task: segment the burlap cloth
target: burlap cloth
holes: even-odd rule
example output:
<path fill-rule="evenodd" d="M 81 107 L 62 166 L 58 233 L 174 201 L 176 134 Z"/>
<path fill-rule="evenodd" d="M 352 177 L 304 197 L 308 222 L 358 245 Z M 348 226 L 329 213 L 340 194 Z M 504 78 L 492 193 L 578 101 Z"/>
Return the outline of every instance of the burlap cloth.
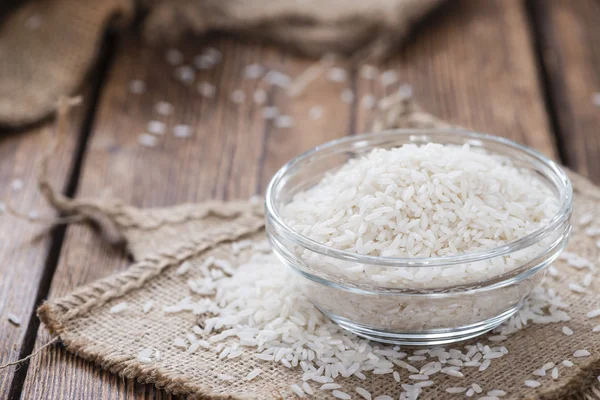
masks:
<path fill-rule="evenodd" d="M 56 207 L 72 215 L 83 215 L 98 221 L 105 230 L 124 239 L 135 261 L 127 270 L 77 289 L 63 298 L 49 300 L 39 308 L 39 316 L 50 331 L 59 336 L 66 349 L 123 377 L 154 384 L 172 393 L 205 399 L 294 398 L 288 387 L 300 381 L 301 369 L 290 370 L 281 365 L 257 360 L 249 352 L 233 360 L 219 361 L 213 351 L 199 349 L 196 353 L 190 354 L 174 347 L 172 339 L 185 336 L 198 321 L 191 313 L 165 314 L 162 307 L 173 304 L 189 292 L 186 281 L 189 277 L 175 275 L 176 267 L 185 260 L 197 263 L 212 255 L 230 260 L 234 266 L 249 254 L 233 255 L 230 242 L 245 238 L 264 240 L 262 204 L 249 202 L 210 202 L 155 209 L 138 209 L 116 201 L 98 200 L 68 200 L 54 193 L 43 183 L 43 192 Z M 573 399 L 577 398 L 600 399 L 600 388 L 596 378 L 600 372 L 600 334 L 591 331 L 598 322 L 586 318 L 587 311 L 600 307 L 600 283 L 597 277 L 587 294 L 576 294 L 567 288 L 568 281 L 581 281 L 584 271 L 574 269 L 562 261 L 556 261 L 560 276 L 547 281 L 570 307 L 568 311 L 572 319 L 568 324 L 576 333 L 568 337 L 561 333 L 562 324 L 532 325 L 510 336 L 502 343 L 510 350 L 507 355 L 494 361 L 488 370 L 480 372 L 475 368 L 463 368 L 464 379 L 435 374 L 436 385 L 425 389 L 421 399 L 457 398 L 464 395 L 448 395 L 444 389 L 453 386 L 468 386 L 475 381 L 485 390 L 504 389 L 509 399 L 534 398 Z M 600 216 L 600 189 L 576 173 L 570 173 L 574 188 L 574 221 L 588 211 Z M 388 122 L 405 127 L 429 127 L 445 124 L 419 110 L 410 100 L 403 100 L 388 111 Z M 369 375 L 366 381 L 351 379 L 339 380 L 343 390 L 357 398 L 353 388 L 360 385 L 375 394 L 393 394 L 396 399 L 401 389 L 390 375 Z M 593 239 L 584 234 L 584 228 L 575 223 L 568 250 L 596 262 L 600 255 Z M 535 377 L 530 373 L 549 361 L 559 364 L 560 380 Z M 137 359 L 138 352 L 146 347 L 162 351 L 161 361 L 143 365 Z M 121 314 L 110 314 L 109 309 L 124 300 L 131 307 Z M 243 379 L 255 366 L 265 370 L 260 377 L 250 382 Z M 593 354 L 587 358 L 573 359 L 573 351 L 587 348 Z M 536 389 L 524 387 L 524 379 L 538 379 L 544 384 Z M 220 373 L 233 375 L 240 380 L 227 383 L 216 378 Z M 154 300 L 154 308 L 147 314 L 141 313 L 142 307 L 148 300 Z M 563 359 L 571 359 L 576 365 L 569 369 L 560 365 Z M 470 342 L 489 343 L 486 335 Z M 328 394 L 319 391 L 317 398 L 328 398 Z M 405 380 L 407 371 L 400 371 Z M 463 343 L 449 347 L 460 348 Z"/>
<path fill-rule="evenodd" d="M 316 56 L 330 52 L 348 55 L 382 57 L 405 36 L 413 24 L 442 0 L 219 0 L 138 0 L 138 10 L 147 9 L 148 14 L 143 26 L 145 36 L 154 42 L 164 38 L 173 39 L 188 31 L 199 35 L 214 31 L 227 31 L 278 42 L 309 55 Z M 28 2 L 7 19 L 0 28 L 0 125 L 15 127 L 36 122 L 53 112 L 59 96 L 74 93 L 97 56 L 106 26 L 118 15 L 121 22 L 131 21 L 135 0 L 40 0 Z"/>

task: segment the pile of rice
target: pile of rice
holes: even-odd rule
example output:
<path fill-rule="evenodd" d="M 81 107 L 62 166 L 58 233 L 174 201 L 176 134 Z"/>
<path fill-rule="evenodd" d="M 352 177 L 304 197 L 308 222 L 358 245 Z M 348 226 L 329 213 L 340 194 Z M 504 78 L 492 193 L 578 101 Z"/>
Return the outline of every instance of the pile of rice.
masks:
<path fill-rule="evenodd" d="M 281 214 L 288 225 L 299 233 L 327 246 L 344 251 L 373 256 L 420 258 L 456 255 L 493 248 L 521 238 L 545 226 L 559 210 L 556 197 L 545 183 L 528 171 L 517 167 L 506 157 L 490 154 L 478 148 L 430 143 L 425 145 L 406 144 L 401 147 L 390 149 L 375 149 L 363 157 L 351 159 L 337 171 L 328 174 L 315 186 L 294 196 L 291 202 L 282 207 Z M 334 263 L 308 251 L 301 251 L 298 255 L 319 267 L 347 278 L 412 285 L 416 282 L 426 286 L 442 283 L 464 283 L 504 273 L 521 265 L 538 250 L 534 245 L 529 251 L 481 263 L 458 266 L 446 271 L 442 268 L 414 269 L 406 268 L 382 269 L 348 268 L 348 263 Z"/>
<path fill-rule="evenodd" d="M 300 233 L 318 242 L 337 249 L 366 255 L 392 257 L 426 257 L 455 255 L 499 246 L 520 238 L 542 227 L 556 214 L 558 207 L 556 199 L 547 186 L 533 175 L 517 168 L 506 158 L 485 153 L 466 144 L 462 147 L 429 143 L 421 146 L 408 144 L 392 149 L 375 149 L 366 156 L 349 160 L 341 169 L 324 177 L 319 184 L 306 191 L 297 193 L 282 213 L 288 224 Z"/>
<path fill-rule="evenodd" d="M 567 306 L 552 289 L 537 288 L 519 313 L 497 329 L 497 335 L 489 337 L 490 342 L 464 346 L 460 345 L 406 350 L 396 346 L 373 343 L 345 331 L 325 317 L 304 294 L 297 275 L 283 265 L 264 243 L 254 243 L 251 249 L 244 243 L 246 255 L 240 258 L 239 265 L 210 257 L 202 262 L 185 262 L 175 274 L 188 281 L 191 295 L 164 309 L 165 314 L 188 312 L 198 316 L 202 324 L 193 327 L 188 333 L 174 339 L 173 345 L 192 354 L 202 348 L 212 351 L 224 364 L 226 373 L 214 371 L 215 379 L 227 381 L 243 381 L 266 378 L 262 376 L 273 363 L 298 372 L 298 381 L 290 386 L 287 398 L 293 396 L 322 398 L 325 391 L 340 399 L 357 398 L 384 400 L 397 399 L 415 399 L 443 376 L 451 380 L 445 383 L 446 392 L 482 396 L 486 394 L 489 399 L 501 398 L 506 392 L 499 387 L 485 387 L 464 377 L 464 372 L 472 369 L 483 371 L 509 352 L 500 342 L 529 323 L 545 323 L 568 321 Z M 371 392 L 364 387 L 372 387 L 369 380 L 382 375 L 397 383 L 392 393 Z M 540 366 L 540 370 L 560 369 L 573 367 L 579 357 L 586 357 L 586 349 L 574 349 L 573 360 L 553 360 L 552 366 Z M 147 363 L 159 361 L 159 350 L 152 356 L 152 349 L 141 349 L 140 360 Z M 226 368 L 227 363 L 236 363 L 238 357 L 252 357 L 256 361 L 245 363 L 245 368 Z M 524 386 L 537 385 L 543 380 L 535 370 Z M 240 248 L 234 242 L 232 249 L 236 251 Z"/>

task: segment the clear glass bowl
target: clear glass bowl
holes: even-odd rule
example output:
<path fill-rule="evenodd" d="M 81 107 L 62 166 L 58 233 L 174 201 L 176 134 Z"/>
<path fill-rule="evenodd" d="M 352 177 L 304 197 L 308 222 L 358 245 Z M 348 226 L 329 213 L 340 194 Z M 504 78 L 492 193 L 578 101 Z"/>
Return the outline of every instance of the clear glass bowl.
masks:
<path fill-rule="evenodd" d="M 267 232 L 274 251 L 283 262 L 299 274 L 302 287 L 309 299 L 329 318 L 344 328 L 360 336 L 377 341 L 396 344 L 435 345 L 453 342 L 474 337 L 492 329 L 514 314 L 544 277 L 546 268 L 556 259 L 568 241 L 571 228 L 572 187 L 564 171 L 550 159 L 528 148 L 503 138 L 460 130 L 396 130 L 339 139 L 319 146 L 290 161 L 278 171 L 269 184 L 266 195 L 266 220 Z M 291 200 L 295 194 L 316 185 L 327 172 L 335 171 L 350 159 L 367 154 L 374 148 L 394 148 L 406 143 L 425 144 L 430 142 L 459 145 L 468 143 L 475 148 L 482 148 L 491 153 L 509 157 L 516 166 L 530 171 L 549 186 L 559 205 L 559 211 L 546 226 L 516 241 L 487 250 L 452 256 L 424 258 L 395 258 L 361 255 L 328 247 L 300 234 L 289 227 L 281 216 L 281 208 Z M 442 278 L 418 282 L 394 281 L 377 282 L 364 276 L 384 275 L 392 269 L 419 269 L 427 274 L 435 269 L 437 276 L 448 276 L 465 270 L 460 267 L 467 267 L 471 271 L 483 271 L 486 263 L 503 266 L 505 272 L 492 276 L 477 272 L 466 274 L 460 285 L 452 285 Z M 340 273 L 343 268 L 369 271 L 359 278 L 351 274 Z"/>

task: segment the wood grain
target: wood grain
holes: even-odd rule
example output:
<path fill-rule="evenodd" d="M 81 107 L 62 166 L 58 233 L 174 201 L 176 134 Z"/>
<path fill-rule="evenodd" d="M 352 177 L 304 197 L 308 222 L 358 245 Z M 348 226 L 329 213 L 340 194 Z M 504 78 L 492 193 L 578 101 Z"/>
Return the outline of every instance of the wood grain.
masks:
<path fill-rule="evenodd" d="M 23 348 L 36 306 L 36 302 L 40 288 L 44 284 L 43 279 L 50 279 L 45 274 L 45 270 L 54 266 L 46 265 L 53 241 L 47 224 L 27 222 L 0 211 L 0 365 L 17 360 L 20 356 L 27 354 Z M 32 211 L 46 218 L 54 218 L 55 214 L 44 202 L 37 188 L 37 168 L 36 161 L 45 151 L 47 144 L 44 131 L 52 128 L 52 122 L 47 123 L 22 131 L 0 131 L 0 203 L 4 203 L 26 215 Z M 57 188 L 64 189 L 68 183 L 75 150 L 80 134 L 81 125 L 87 106 L 81 106 L 72 116 L 68 137 L 55 154 L 50 165 L 49 175 Z M 16 370 L 16 366 L 0 371 L 0 398 L 7 398 Z M 8 322 L 8 314 L 14 314 L 22 321 L 19 327 Z M 21 181 L 23 186 L 19 188 Z"/>
<path fill-rule="evenodd" d="M 557 153 L 545 110 L 523 1 L 460 1 L 449 3 L 429 21 L 417 37 L 386 65 L 379 69 L 397 71 L 398 83 L 390 86 L 385 90 L 379 84 L 363 79 L 358 79 L 358 98 L 371 94 L 379 98 L 394 92 L 400 84 L 407 83 L 412 85 L 415 98 L 425 110 L 447 121 L 474 130 L 506 137 L 534 148 L 556 159 Z M 357 131 L 362 132 L 370 130 L 374 114 L 361 106 L 358 110 Z"/>
<path fill-rule="evenodd" d="M 547 73 L 550 101 L 556 117 L 556 126 L 563 157 L 566 165 L 587 176 L 596 183 L 600 183 L 600 136 L 598 129 L 600 122 L 600 105 L 595 105 L 592 100 L 593 95 L 600 92 L 600 24 L 600 3 L 592 0 L 580 0 L 576 1 L 558 0 L 553 2 L 534 1 L 532 7 L 537 25 L 543 63 Z"/>
<path fill-rule="evenodd" d="M 99 105 L 98 115 L 82 174 L 82 183 L 78 196 L 98 196 L 108 191 L 118 198 L 140 207 L 165 206 L 214 198 L 224 199 L 247 198 L 255 193 L 260 184 L 262 161 L 275 155 L 264 153 L 263 139 L 269 125 L 262 117 L 262 108 L 249 100 L 239 105 L 229 100 L 233 90 L 242 89 L 250 98 L 256 88 L 266 87 L 263 81 L 244 79 L 244 66 L 258 62 L 274 67 L 282 63 L 282 56 L 271 49 L 255 45 L 244 45 L 229 39 L 216 39 L 207 43 L 191 40 L 178 44 L 187 61 L 207 46 L 214 46 L 223 53 L 223 63 L 213 70 L 201 72 L 195 79 L 199 82 L 209 82 L 219 87 L 215 99 L 205 99 L 198 94 L 194 86 L 189 87 L 172 78 L 172 68 L 164 62 L 165 49 L 148 48 L 131 35 L 125 39 L 117 54 Z M 165 395 L 151 388 L 127 382 L 71 355 L 61 348 L 43 354 L 32 362 L 22 393 L 22 398 L 136 398 L 140 395 L 151 397 Z M 98 235 L 86 227 L 74 226 L 68 229 L 63 250 L 52 285 L 50 296 L 57 297 L 67 293 L 76 287 L 125 268 L 129 263 L 124 252 L 104 243 Z M 154 119 L 164 121 L 169 128 L 156 147 L 150 148 L 138 144 L 138 135 L 146 130 L 147 121 Z M 170 131 L 175 124 L 188 124 L 196 128 L 193 136 L 187 139 L 175 138 Z M 129 93 L 127 86 L 130 79 L 142 79 L 148 83 L 148 92 L 141 96 Z M 174 105 L 173 115 L 166 117 L 158 116 L 152 109 L 157 101 L 168 101 Z M 37 347 L 50 339 L 46 331 L 39 332 Z M 273 89 L 270 96 L 271 103 L 275 95 Z"/>
<path fill-rule="evenodd" d="M 243 67 L 256 61 L 291 75 L 297 75 L 313 63 L 257 45 L 242 45 L 227 38 L 210 42 L 224 53 L 224 63 L 212 71 L 203 73 L 197 80 L 208 80 L 220 88 L 215 100 L 202 99 L 193 90 L 171 79 L 171 70 L 163 61 L 163 49 L 151 49 L 129 36 L 119 50 L 102 97 L 89 151 L 86 157 L 79 196 L 98 196 L 108 189 L 116 196 L 137 206 L 163 206 L 212 198 L 232 199 L 245 197 L 263 191 L 272 174 L 288 159 L 326 140 L 369 129 L 377 112 L 340 101 L 340 91 L 348 87 L 355 88 L 359 97 L 371 92 L 380 97 L 387 93 L 377 84 L 359 79 L 354 72 L 344 83 L 329 82 L 323 75 L 292 102 L 279 88 L 269 88 L 269 103 L 294 119 L 292 128 L 279 128 L 261 117 L 261 108 L 248 101 L 241 105 L 232 104 L 228 96 L 236 88 L 241 88 L 248 94 L 265 83 L 243 79 Z M 530 145 L 552 156 L 556 155 L 543 106 L 523 5 L 520 1 L 453 1 L 411 42 L 380 70 L 395 69 L 403 82 L 412 82 L 418 100 L 430 111 L 455 123 L 506 136 Z M 58 349 L 43 353 L 32 362 L 22 393 L 22 398 L 100 398 L 105 399 L 164 396 L 162 392 L 123 380 Z M 69 227 L 50 295 L 60 296 L 79 286 L 124 268 L 128 265 L 124 252 L 101 242 L 101 238 L 86 227 Z M 168 124 L 187 123 L 197 128 L 194 137 L 187 139 L 176 139 L 168 132 L 154 149 L 137 145 L 138 134 L 145 130 L 146 122 L 157 117 L 152 111 L 154 103 L 160 100 L 171 101 L 175 106 L 174 115 L 164 119 Z M 148 93 L 138 97 L 127 92 L 127 82 L 138 77 L 149 83 Z M 189 58 L 203 48 L 204 42 L 190 40 L 178 45 Z M 308 111 L 314 105 L 323 106 L 323 118 L 315 120 L 307 119 Z M 41 330 L 36 347 L 48 341 L 48 334 Z"/>

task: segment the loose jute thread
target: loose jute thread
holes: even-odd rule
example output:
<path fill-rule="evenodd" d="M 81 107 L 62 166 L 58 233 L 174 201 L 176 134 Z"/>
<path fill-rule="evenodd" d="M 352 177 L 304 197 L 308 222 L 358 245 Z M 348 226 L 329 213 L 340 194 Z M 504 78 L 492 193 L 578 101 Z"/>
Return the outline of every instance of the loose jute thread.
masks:
<path fill-rule="evenodd" d="M 9 367 L 14 365 L 18 365 L 26 362 L 30 359 L 36 356 L 41 352 L 50 346 L 60 341 L 59 337 L 56 337 L 50 341 L 29 355 L 21 359 L 1 365 L 0 366 L 0 370 L 2 370 Z"/>

